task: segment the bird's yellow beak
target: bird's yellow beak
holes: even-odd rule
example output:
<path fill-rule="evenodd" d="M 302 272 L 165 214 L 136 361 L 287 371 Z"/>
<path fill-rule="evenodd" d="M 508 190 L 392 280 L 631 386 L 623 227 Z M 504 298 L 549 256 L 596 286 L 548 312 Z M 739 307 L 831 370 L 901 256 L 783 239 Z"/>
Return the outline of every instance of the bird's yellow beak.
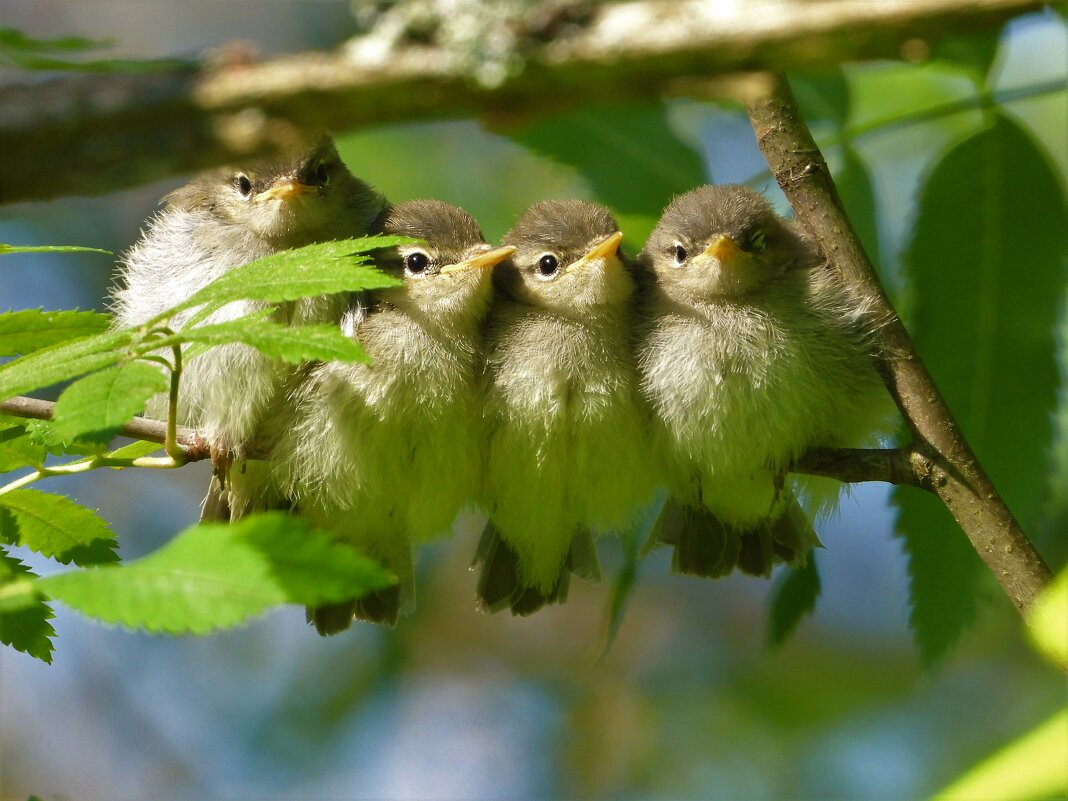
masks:
<path fill-rule="evenodd" d="M 474 269 L 491 268 L 512 255 L 517 249 L 513 246 L 503 246 L 482 252 L 470 258 L 458 263 L 441 267 L 440 274 L 449 274 Z"/>
<path fill-rule="evenodd" d="M 276 183 L 268 189 L 260 193 L 256 197 L 256 202 L 265 202 L 269 200 L 276 199 L 287 201 L 291 199 L 308 193 L 314 191 L 314 187 L 299 182 L 295 180 L 284 180 Z"/>
<path fill-rule="evenodd" d="M 594 261 L 604 260 L 607 266 L 621 266 L 618 251 L 623 236 L 622 232 L 617 231 L 596 244 L 581 258 L 566 267 L 567 272 L 584 268 Z"/>
<path fill-rule="evenodd" d="M 720 234 L 714 238 L 701 256 L 714 258 L 726 268 L 730 268 L 746 255 L 746 254 L 730 236 Z"/>

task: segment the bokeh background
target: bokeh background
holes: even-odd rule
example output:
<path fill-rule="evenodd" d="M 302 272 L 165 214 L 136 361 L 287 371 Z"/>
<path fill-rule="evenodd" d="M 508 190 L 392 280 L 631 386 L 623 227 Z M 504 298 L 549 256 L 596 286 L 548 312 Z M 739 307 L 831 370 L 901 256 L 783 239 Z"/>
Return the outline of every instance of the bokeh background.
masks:
<path fill-rule="evenodd" d="M 482 521 L 474 513 L 459 519 L 453 538 L 427 547 L 420 557 L 419 609 L 393 631 L 359 625 L 343 636 L 320 640 L 295 608 L 280 609 L 239 629 L 205 638 L 156 637 L 105 627 L 58 606 L 55 664 L 47 665 L 6 648 L 0 652 L 0 797 L 53 799 L 539 799 L 543 798 L 908 799 L 925 797 L 1065 704 L 1066 679 L 1033 653 L 1011 606 L 992 582 L 985 587 L 975 626 L 933 667 L 924 666 L 910 635 L 906 560 L 886 486 L 858 486 L 821 530 L 823 594 L 814 613 L 781 649 L 767 647 L 769 582 L 739 577 L 710 583 L 669 575 L 666 552 L 643 561 L 616 641 L 599 660 L 613 575 L 624 561 L 618 541 L 602 541 L 603 585 L 575 584 L 569 602 L 527 619 L 481 615 L 473 607 L 475 577 L 467 569 Z M 338 133 L 340 151 L 351 169 L 395 199 L 434 196 L 468 208 L 494 241 L 530 202 L 548 197 L 599 197 L 584 174 L 466 119 Z M 38 37 L 72 34 L 114 39 L 116 56 L 194 55 L 232 40 L 250 41 L 263 55 L 336 46 L 357 29 L 346 2 L 149 2 L 0 0 L 1 23 Z M 943 152 L 978 126 L 980 112 L 973 109 L 855 138 L 853 145 L 869 167 L 875 188 L 878 260 L 900 306 L 913 304 L 902 268 L 922 179 Z M 51 481 L 113 522 L 125 560 L 150 552 L 194 520 L 210 474 L 203 462 L 166 474 L 130 471 Z M 19 244 L 80 244 L 119 252 L 132 243 L 161 196 L 187 178 L 108 195 L 0 208 L 0 241 Z M 969 98 L 976 87 L 952 62 L 881 62 L 846 66 L 852 131 L 899 111 Z M 778 198 L 743 113 L 729 106 L 678 99 L 667 104 L 669 126 L 699 157 L 704 170 L 691 181 L 750 182 Z M 0 268 L 0 308 L 103 308 L 114 260 L 101 255 L 7 256 Z M 1065 21 L 1051 12 L 1016 19 L 1000 33 L 989 84 L 999 91 L 1063 80 L 1068 66 Z M 1062 385 L 1043 508 L 1033 526 L 1041 551 L 1057 565 L 1068 551 L 1068 435 L 1065 292 L 1061 283 L 1058 362 Z M 1063 184 L 1068 167 L 1068 102 L 1063 88 L 1006 103 L 1003 110 L 1035 139 Z M 623 214 L 628 246 L 637 250 L 650 220 Z M 654 172 L 678 170 L 669 153 L 642 153 Z M 17 553 L 38 571 L 55 569 L 30 553 Z M 41 164 L 42 180 L 64 164 Z"/>

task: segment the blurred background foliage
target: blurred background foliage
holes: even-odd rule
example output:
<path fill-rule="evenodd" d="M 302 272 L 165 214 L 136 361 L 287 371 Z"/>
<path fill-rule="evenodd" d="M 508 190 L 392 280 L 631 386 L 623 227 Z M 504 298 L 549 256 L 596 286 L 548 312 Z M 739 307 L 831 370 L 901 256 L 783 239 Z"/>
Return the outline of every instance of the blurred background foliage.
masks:
<path fill-rule="evenodd" d="M 821 532 L 821 599 L 785 646 L 768 648 L 768 608 L 775 584 L 741 577 L 709 583 L 669 575 L 664 552 L 639 563 L 615 644 L 598 662 L 615 573 L 629 564 L 618 540 L 600 544 L 608 577 L 602 586 L 577 585 L 568 603 L 526 619 L 482 616 L 473 609 L 474 576 L 465 570 L 482 521 L 461 517 L 454 538 L 427 548 L 420 559 L 420 608 L 394 631 L 363 627 L 328 641 L 316 637 L 297 608 L 282 609 L 238 630 L 203 639 L 168 639 L 109 629 L 57 608 L 58 653 L 51 667 L 8 649 L 0 650 L 0 796 L 23 797 L 206 799 L 337 798 L 510 798 L 903 799 L 929 796 L 998 749 L 1046 721 L 1066 703 L 1064 678 L 1031 648 L 1016 615 L 942 507 L 917 491 L 858 485 Z M 855 223 L 931 370 L 992 477 L 1055 571 L 1068 559 L 1068 386 L 1064 192 L 1068 165 L 1065 20 L 1052 12 L 1019 18 L 999 33 L 940 43 L 903 61 L 860 64 L 790 77 Z M 630 250 L 636 252 L 669 197 L 705 181 L 750 183 L 785 206 L 739 107 L 675 99 L 665 104 L 584 109 L 514 129 L 488 129 L 472 119 L 335 132 L 350 169 L 396 200 L 428 196 L 463 205 L 495 241 L 529 203 L 548 197 L 586 197 L 616 210 Z M 126 59 L 187 58 L 233 39 L 249 40 L 264 54 L 336 46 L 357 29 L 349 6 L 335 0 L 185 4 L 4 0 L 4 24 L 59 45 L 33 57 L 62 57 L 67 34 L 115 43 L 105 52 L 109 70 Z M 65 479 L 53 484 L 112 520 L 126 560 L 148 553 L 195 519 L 209 469 L 199 463 L 165 476 L 132 472 Z M 0 241 L 27 244 L 70 243 L 122 251 L 161 196 L 186 178 L 96 198 L 76 198 L 0 209 Z M 101 308 L 113 265 L 105 256 L 37 254 L 6 258 L 0 278 L 0 307 Z M 52 568 L 31 554 L 17 554 L 43 573 Z M 0 41 L 0 52 L 12 64 L 10 36 Z"/>

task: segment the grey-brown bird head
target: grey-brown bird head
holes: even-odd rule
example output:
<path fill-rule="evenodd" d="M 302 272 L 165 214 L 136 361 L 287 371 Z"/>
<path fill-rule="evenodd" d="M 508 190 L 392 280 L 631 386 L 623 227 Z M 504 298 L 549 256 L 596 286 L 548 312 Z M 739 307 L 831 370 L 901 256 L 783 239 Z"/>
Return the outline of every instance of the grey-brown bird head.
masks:
<path fill-rule="evenodd" d="M 381 226 L 382 233 L 421 239 L 420 243 L 379 251 L 375 257 L 376 265 L 385 272 L 403 281 L 405 286 L 381 291 L 381 298 L 411 313 L 433 315 L 439 319 L 469 317 L 481 320 L 488 308 L 492 295 L 491 268 L 510 256 L 516 248 L 508 246 L 494 248 L 486 242 L 476 221 L 465 210 L 437 200 L 415 200 L 402 203 L 388 210 Z"/>
<path fill-rule="evenodd" d="M 634 293 L 633 279 L 623 263 L 624 257 L 619 248 L 622 237 L 615 220 L 606 209 L 596 204 L 578 200 L 555 200 L 536 203 L 526 210 L 502 239 L 502 243 L 517 248 L 513 257 L 498 270 L 497 284 L 504 293 L 522 302 L 567 314 L 585 314 L 596 308 L 623 304 Z"/>
<path fill-rule="evenodd" d="M 163 198 L 168 205 L 191 210 L 206 210 L 216 217 L 220 224 L 242 226 L 268 241 L 274 249 L 282 250 L 314 242 L 351 237 L 368 231 L 385 206 L 385 199 L 367 184 L 353 176 L 340 158 L 332 139 L 325 137 L 288 161 L 261 165 L 238 170 L 224 169 L 208 173 Z"/>
<path fill-rule="evenodd" d="M 739 185 L 705 185 L 679 196 L 666 208 L 640 256 L 642 262 L 653 269 L 658 283 L 668 295 L 682 301 L 709 301 L 736 298 L 758 290 L 768 282 L 792 269 L 812 266 L 816 261 L 815 251 L 791 224 L 777 215 L 764 197 L 755 191 Z"/>

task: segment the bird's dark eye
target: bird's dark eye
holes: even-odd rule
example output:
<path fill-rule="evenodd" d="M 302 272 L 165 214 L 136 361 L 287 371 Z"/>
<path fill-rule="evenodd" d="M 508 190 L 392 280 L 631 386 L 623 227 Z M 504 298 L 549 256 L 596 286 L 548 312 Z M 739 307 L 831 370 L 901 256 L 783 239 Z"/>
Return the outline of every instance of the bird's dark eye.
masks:
<path fill-rule="evenodd" d="M 673 250 L 675 259 L 678 264 L 682 264 L 687 258 L 687 252 L 681 244 L 675 244 Z"/>
<path fill-rule="evenodd" d="M 321 186 L 325 186 L 329 183 L 330 175 L 329 165 L 325 162 L 321 162 L 315 170 L 315 179 L 317 184 Z"/>
<path fill-rule="evenodd" d="M 252 185 L 250 180 L 245 174 L 239 174 L 234 178 L 234 183 L 236 187 L 243 196 L 249 196 L 252 191 Z"/>
<path fill-rule="evenodd" d="M 405 266 L 408 272 L 415 274 L 423 273 L 429 265 L 430 261 L 428 256 L 424 253 L 418 251 L 408 254 L 405 258 Z"/>
<path fill-rule="evenodd" d="M 543 276 L 547 277 L 556 273 L 559 266 L 558 258 L 552 254 L 547 253 L 540 257 L 537 264 L 538 272 Z"/>
<path fill-rule="evenodd" d="M 767 243 L 767 237 L 765 232 L 761 230 L 756 230 L 749 235 L 746 240 L 746 249 L 752 251 L 762 251 L 766 249 Z"/>

